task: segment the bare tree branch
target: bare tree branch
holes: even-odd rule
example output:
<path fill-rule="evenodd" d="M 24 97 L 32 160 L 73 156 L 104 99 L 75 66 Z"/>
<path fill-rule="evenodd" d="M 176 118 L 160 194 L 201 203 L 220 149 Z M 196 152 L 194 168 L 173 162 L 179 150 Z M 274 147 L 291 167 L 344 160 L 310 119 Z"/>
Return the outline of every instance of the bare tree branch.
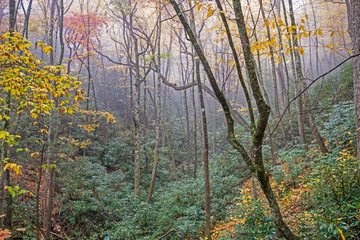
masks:
<path fill-rule="evenodd" d="M 261 148 L 274 133 L 282 120 L 286 112 L 292 103 L 303 94 L 316 82 L 332 72 L 353 58 L 360 56 L 360 53 L 353 55 L 344 60 L 340 63 L 328 71 L 321 75 L 315 79 L 314 80 L 310 80 L 311 82 L 307 87 L 302 90 L 299 94 L 292 99 L 291 100 L 283 111 L 283 112 L 276 125 L 269 135 L 267 137 L 260 147 L 255 151 L 257 151 Z"/>
<path fill-rule="evenodd" d="M 164 238 L 170 234 L 174 232 L 175 233 L 180 237 L 181 237 L 181 235 L 178 230 L 174 229 L 170 230 L 166 233 L 155 240 L 159 240 Z"/>

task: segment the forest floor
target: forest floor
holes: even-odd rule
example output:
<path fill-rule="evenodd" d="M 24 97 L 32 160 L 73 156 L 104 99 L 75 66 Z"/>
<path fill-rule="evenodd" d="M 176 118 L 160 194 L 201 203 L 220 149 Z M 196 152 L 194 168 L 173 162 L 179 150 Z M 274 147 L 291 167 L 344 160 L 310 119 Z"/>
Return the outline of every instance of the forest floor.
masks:
<path fill-rule="evenodd" d="M 273 176 L 270 176 L 271 185 L 275 192 L 285 221 L 291 229 L 296 230 L 300 222 L 307 220 L 303 218 L 307 215 L 306 211 L 306 197 L 311 189 L 306 184 L 306 177 L 309 173 L 309 169 L 305 169 L 302 174 L 298 176 L 297 180 L 301 179 L 299 184 L 294 184 L 285 186 L 284 182 L 278 183 L 274 182 Z M 224 239 L 235 237 L 235 233 L 234 230 L 236 226 L 244 224 L 246 219 L 246 216 L 240 219 L 235 216 L 230 216 L 227 221 L 217 222 L 213 228 L 212 239 Z M 265 196 L 262 192 L 259 187 L 253 184 L 254 179 L 249 178 L 243 185 L 239 195 L 242 195 L 243 200 L 236 203 L 236 205 L 241 207 L 241 209 L 247 208 L 249 204 L 255 196 L 261 202 L 266 202 Z M 288 167 L 286 163 L 281 163 L 280 165 L 287 171 Z M 266 205 L 267 210 L 265 214 L 270 215 L 270 210 Z"/>

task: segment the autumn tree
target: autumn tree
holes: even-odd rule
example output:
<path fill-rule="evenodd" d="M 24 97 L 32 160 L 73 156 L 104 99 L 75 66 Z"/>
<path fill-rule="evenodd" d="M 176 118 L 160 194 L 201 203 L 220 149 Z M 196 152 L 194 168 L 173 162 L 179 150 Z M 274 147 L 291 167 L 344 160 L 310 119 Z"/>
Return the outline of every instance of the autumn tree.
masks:
<path fill-rule="evenodd" d="M 42 66 L 42 61 L 36 59 L 30 50 L 32 43 L 23 38 L 20 34 L 14 32 L 5 34 L 1 38 L 2 43 L 1 48 L 1 66 L 0 83 L 4 93 L 10 96 L 6 99 L 1 99 L 1 109 L 2 113 L 1 118 L 10 123 L 14 104 L 18 106 L 14 114 L 20 114 L 24 112 L 29 113 L 31 118 L 37 119 L 43 116 L 51 114 L 53 109 L 63 112 L 74 113 L 74 106 L 67 106 L 68 101 L 67 98 L 72 98 L 72 92 L 76 89 L 73 99 L 82 99 L 79 87 L 80 83 L 76 80 L 68 75 L 58 75 L 57 73 L 63 69 L 53 66 Z M 2 156 L 6 163 L 14 161 L 9 153 L 9 149 L 10 145 L 7 141 L 1 141 L 7 150 L 2 153 L 8 153 Z M 7 220 L 5 223 L 8 227 L 12 228 L 12 218 L 11 209 L 7 209 Z M 36 46 L 41 47 L 47 54 L 51 51 L 50 47 L 38 42 Z M 7 176 L 5 186 L 11 187 L 10 178 L 10 171 Z M 15 134 L 9 133 L 9 129 L 4 128 L 4 132 L 8 132 L 8 139 Z M 59 105 L 55 105 L 55 98 L 60 99 Z M 45 128 L 41 129 L 42 133 L 49 133 Z"/>
<path fill-rule="evenodd" d="M 129 69 L 130 91 L 130 97 L 131 107 L 133 107 L 132 116 L 134 127 L 135 144 L 134 157 L 134 176 L 135 196 L 140 198 L 141 162 L 141 133 L 144 128 L 142 119 L 141 118 L 141 85 L 146 81 L 151 69 L 152 61 L 156 61 L 154 57 L 147 58 L 147 54 L 148 54 L 152 45 L 153 50 L 156 45 L 152 43 L 157 28 L 157 24 L 153 25 L 146 24 L 147 19 L 140 15 L 144 9 L 139 7 L 139 2 L 131 0 L 127 2 L 119 2 L 108 4 L 109 15 L 119 24 L 114 28 L 109 31 L 111 39 L 114 41 L 115 48 L 119 49 L 117 52 L 116 61 L 108 56 L 106 58 L 111 62 L 119 66 L 125 66 Z M 142 3 L 146 6 L 148 2 Z M 133 93 L 133 88 L 136 91 Z M 121 42 L 122 39 L 124 43 Z"/>

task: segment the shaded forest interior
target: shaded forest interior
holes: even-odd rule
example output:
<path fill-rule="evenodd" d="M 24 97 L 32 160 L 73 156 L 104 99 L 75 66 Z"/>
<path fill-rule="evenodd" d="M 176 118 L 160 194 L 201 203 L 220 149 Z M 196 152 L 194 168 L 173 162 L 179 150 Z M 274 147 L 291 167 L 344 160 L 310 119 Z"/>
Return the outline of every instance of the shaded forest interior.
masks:
<path fill-rule="evenodd" d="M 174 0 L 0 0 L 0 154 L 0 239 L 209 239 L 335 239 L 360 239 L 360 0 L 206 0 L 202 1 Z"/>

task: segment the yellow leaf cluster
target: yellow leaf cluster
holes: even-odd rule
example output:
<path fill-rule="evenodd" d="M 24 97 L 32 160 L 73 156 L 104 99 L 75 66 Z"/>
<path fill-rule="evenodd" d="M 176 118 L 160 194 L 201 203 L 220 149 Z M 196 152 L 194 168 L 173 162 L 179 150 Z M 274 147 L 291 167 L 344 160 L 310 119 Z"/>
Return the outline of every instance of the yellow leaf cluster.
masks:
<path fill-rule="evenodd" d="M 29 111 L 32 118 L 38 118 L 40 114 L 50 114 L 51 110 L 55 108 L 55 98 L 65 98 L 64 103 L 70 103 L 66 98 L 73 98 L 69 91 L 75 91 L 77 99 L 83 99 L 81 90 L 79 90 L 80 82 L 74 78 L 64 73 L 63 68 L 58 66 L 43 66 L 43 62 L 39 60 L 30 52 L 31 42 L 24 38 L 17 32 L 6 33 L 0 37 L 0 84 L 2 87 L 1 91 L 10 93 L 12 99 L 19 103 L 19 107 L 17 109 L 17 113 L 21 113 L 25 110 Z M 48 53 L 52 51 L 51 47 L 47 46 L 41 42 L 35 44 L 35 48 L 41 47 L 43 52 Z M 4 110 L 6 106 L 5 99 L 0 99 L 0 110 Z M 3 114 L 0 118 L 10 118 Z"/>
<path fill-rule="evenodd" d="M 85 125 L 79 124 L 78 127 L 83 128 L 88 132 L 94 131 L 99 125 L 99 123 L 95 124 L 87 124 Z"/>
<path fill-rule="evenodd" d="M 92 116 L 94 118 L 96 118 L 101 117 L 106 118 L 107 122 L 114 123 L 116 122 L 116 120 L 114 116 L 110 113 L 109 112 L 95 111 L 89 110 L 75 109 L 77 112 L 85 115 Z"/>
<path fill-rule="evenodd" d="M 17 165 L 19 164 L 13 163 L 7 163 L 4 168 L 4 170 L 10 169 L 14 171 L 17 175 L 22 175 L 22 171 L 21 170 L 22 166 Z"/>

